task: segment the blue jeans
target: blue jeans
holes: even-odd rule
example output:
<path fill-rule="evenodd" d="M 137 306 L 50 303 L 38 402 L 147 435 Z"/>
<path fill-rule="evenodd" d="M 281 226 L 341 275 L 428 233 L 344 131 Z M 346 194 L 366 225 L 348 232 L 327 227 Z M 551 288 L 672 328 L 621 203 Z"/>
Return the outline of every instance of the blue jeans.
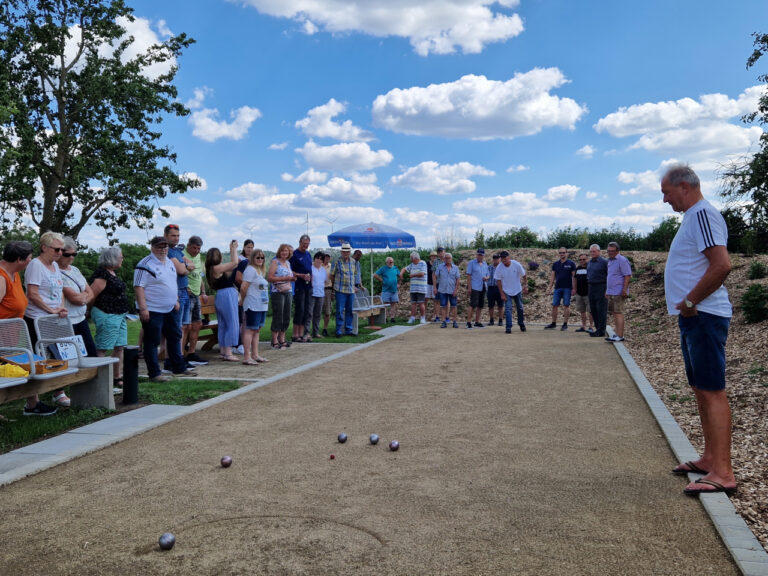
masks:
<path fill-rule="evenodd" d="M 336 335 L 342 335 L 342 326 L 346 334 L 352 334 L 354 329 L 353 322 L 353 313 L 352 309 L 354 305 L 354 293 L 350 294 L 343 293 L 336 291 Z M 342 318 L 342 309 L 344 313 Z"/>
<path fill-rule="evenodd" d="M 176 374 L 184 373 L 186 364 L 180 352 L 181 332 L 179 321 L 179 313 L 176 309 L 169 312 L 165 313 L 149 311 L 150 318 L 147 322 L 142 322 L 144 333 L 143 349 L 149 377 L 153 378 L 161 373 L 159 365 L 157 349 L 163 335 L 166 339 L 166 353 L 171 371 Z"/>
<path fill-rule="evenodd" d="M 506 326 L 506 329 L 511 329 L 512 325 L 512 309 L 513 301 L 516 308 L 517 322 L 520 327 L 524 326 L 524 314 L 522 296 L 522 291 L 516 295 L 512 296 L 507 294 L 504 302 Z"/>

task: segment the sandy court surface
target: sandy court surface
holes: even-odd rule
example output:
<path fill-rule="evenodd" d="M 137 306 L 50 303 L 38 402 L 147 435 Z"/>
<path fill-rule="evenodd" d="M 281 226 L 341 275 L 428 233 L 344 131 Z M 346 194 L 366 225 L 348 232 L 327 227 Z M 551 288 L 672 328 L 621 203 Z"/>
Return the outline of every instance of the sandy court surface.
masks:
<path fill-rule="evenodd" d="M 0 489 L 0 574 L 397 574 L 608 575 L 618 574 L 739 574 L 699 502 L 681 495 L 686 480 L 670 475 L 674 460 L 651 415 L 611 345 L 578 334 L 546 332 L 535 326 L 506 336 L 499 327 L 468 331 L 428 325 L 343 357 L 310 372 L 294 375 L 121 443 Z M 167 530 L 177 535 L 176 548 L 161 553 L 156 539 Z M 235 461 L 229 469 L 219 467 L 220 456 L 231 453 Z M 394 438 L 402 442 L 399 452 L 389 452 L 386 444 Z M 370 432 L 382 436 L 378 446 L 368 444 Z M 335 441 L 342 430 L 351 438 L 343 446 Z"/>

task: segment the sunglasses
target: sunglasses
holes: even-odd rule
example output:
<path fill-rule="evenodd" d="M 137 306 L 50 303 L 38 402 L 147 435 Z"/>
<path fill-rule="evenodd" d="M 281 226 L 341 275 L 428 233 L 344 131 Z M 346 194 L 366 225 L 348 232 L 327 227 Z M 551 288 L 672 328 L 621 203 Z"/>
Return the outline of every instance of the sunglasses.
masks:
<path fill-rule="evenodd" d="M 77 253 L 75 252 L 71 253 L 63 252 L 62 255 L 64 257 L 73 257 L 77 256 Z"/>
<path fill-rule="evenodd" d="M 47 247 L 58 253 L 63 253 L 64 249 L 62 248 L 55 248 L 47 245 L 46 247 Z"/>
<path fill-rule="evenodd" d="M 263 256 L 255 256 L 254 259 L 257 260 L 263 260 L 266 258 Z"/>
<path fill-rule="evenodd" d="M 170 224 L 166 226 L 167 229 L 172 230 L 179 230 L 179 226 L 174 224 Z"/>

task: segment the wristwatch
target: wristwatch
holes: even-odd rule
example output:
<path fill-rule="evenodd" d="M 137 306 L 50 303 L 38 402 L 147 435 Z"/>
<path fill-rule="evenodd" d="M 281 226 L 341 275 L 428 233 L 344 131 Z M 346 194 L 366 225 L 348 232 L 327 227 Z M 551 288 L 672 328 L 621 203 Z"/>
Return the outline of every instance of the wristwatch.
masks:
<path fill-rule="evenodd" d="M 685 306 L 689 309 L 691 309 L 695 307 L 695 304 L 687 298 L 684 301 Z"/>

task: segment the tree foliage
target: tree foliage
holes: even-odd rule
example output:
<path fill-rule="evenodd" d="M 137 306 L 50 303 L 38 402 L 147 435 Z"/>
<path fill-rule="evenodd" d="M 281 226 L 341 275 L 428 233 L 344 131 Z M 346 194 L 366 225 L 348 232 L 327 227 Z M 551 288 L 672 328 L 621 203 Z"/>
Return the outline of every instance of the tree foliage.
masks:
<path fill-rule="evenodd" d="M 112 236 L 116 228 L 128 226 L 132 221 L 144 227 L 153 214 L 152 202 L 173 193 L 181 193 L 200 184 L 175 173 L 171 167 L 177 158 L 170 148 L 159 143 L 161 136 L 158 126 L 166 115 L 184 116 L 190 112 L 177 100 L 177 88 L 171 83 L 177 71 L 176 58 L 194 41 L 182 33 L 133 56 L 133 41 L 121 24 L 133 21 L 132 10 L 121 0 L 5 0 L 0 6 L 0 206 L 0 227 L 6 229 L 27 216 L 42 231 L 53 230 L 77 237 L 87 222 L 94 220 Z"/>
<path fill-rule="evenodd" d="M 722 171 L 723 187 L 723 195 L 731 204 L 731 209 L 739 213 L 743 220 L 747 222 L 758 244 L 765 246 L 768 242 L 768 134 L 764 131 L 760 138 L 760 149 L 754 155 L 729 164 Z M 768 123 L 768 91 L 764 91 L 758 102 L 757 110 L 741 118 L 744 123 L 757 123 L 764 126 Z M 768 34 L 754 33 L 754 51 L 747 61 L 747 69 L 752 68 L 768 50 Z M 759 74 L 758 81 L 768 84 L 768 74 Z"/>

